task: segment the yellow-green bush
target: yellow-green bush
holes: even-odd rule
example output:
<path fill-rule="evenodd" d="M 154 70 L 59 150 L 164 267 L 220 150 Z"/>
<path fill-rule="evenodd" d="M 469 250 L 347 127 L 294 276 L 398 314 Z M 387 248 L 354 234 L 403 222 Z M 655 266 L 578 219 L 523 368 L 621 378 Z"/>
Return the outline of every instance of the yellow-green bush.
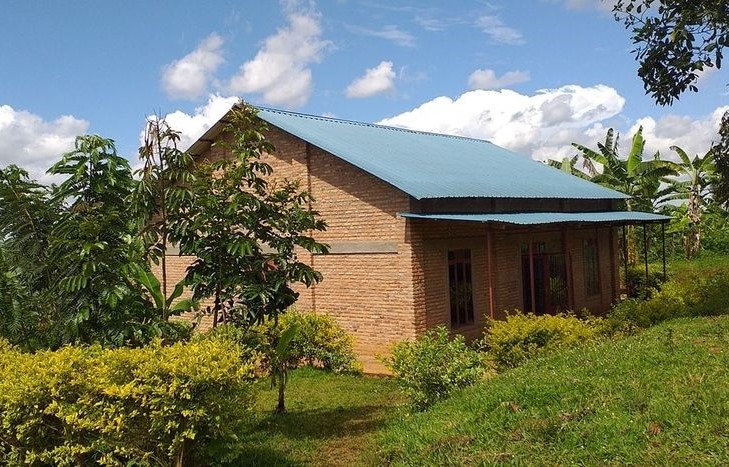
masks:
<path fill-rule="evenodd" d="M 568 347 L 597 338 L 602 332 L 602 320 L 598 318 L 581 319 L 571 314 L 543 315 L 525 314 L 518 311 L 507 315 L 506 320 L 489 320 L 483 341 L 484 346 L 499 367 L 503 369 L 517 366 L 526 360 L 545 351 Z"/>
<path fill-rule="evenodd" d="M 295 324 L 299 329 L 298 333 L 292 342 L 294 355 L 302 361 L 312 366 L 319 366 L 334 372 L 357 372 L 361 371 L 361 366 L 357 360 L 353 350 L 353 337 L 349 334 L 329 316 L 321 314 L 311 313 L 291 312 L 282 316 L 280 324 L 283 330 Z"/>
<path fill-rule="evenodd" d="M 302 365 L 318 367 L 337 373 L 361 373 L 361 365 L 357 360 L 353 348 L 354 339 L 330 316 L 308 312 L 289 311 L 279 317 L 278 328 L 271 319 L 262 324 L 254 325 L 246 329 L 240 329 L 229 326 L 218 326 L 210 335 L 226 335 L 239 341 L 251 356 L 255 355 L 264 368 L 279 337 L 285 330 L 294 325 L 298 326 L 298 331 L 291 343 L 289 367 L 293 368 Z"/>
<path fill-rule="evenodd" d="M 181 460 L 190 465 L 211 465 L 233 459 L 237 453 L 239 432 L 253 401 L 252 364 L 240 361 L 240 347 L 228 339 L 207 340 L 163 346 L 158 341 L 144 348 L 105 350 L 99 347 L 65 347 L 55 351 L 43 351 L 33 354 L 23 353 L 0 342 L 0 457 L 8 464 L 57 465 L 171 465 Z"/>

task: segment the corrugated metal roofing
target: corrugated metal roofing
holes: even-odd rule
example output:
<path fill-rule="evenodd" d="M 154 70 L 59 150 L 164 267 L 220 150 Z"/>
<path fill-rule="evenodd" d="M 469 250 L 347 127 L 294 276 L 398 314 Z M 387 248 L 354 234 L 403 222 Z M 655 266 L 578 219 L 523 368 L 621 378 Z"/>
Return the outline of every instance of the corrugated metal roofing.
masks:
<path fill-rule="evenodd" d="M 610 223 L 625 224 L 657 222 L 669 222 L 670 217 L 657 214 L 631 211 L 614 211 L 612 212 L 579 212 L 575 213 L 553 212 L 517 213 L 493 214 L 432 214 L 398 213 L 399 216 L 409 218 L 439 220 L 504 223 L 520 225 L 535 225 L 565 223 Z"/>
<path fill-rule="evenodd" d="M 394 186 L 417 199 L 465 197 L 593 199 L 625 199 L 627 195 L 575 177 L 524 156 L 519 155 L 486 141 L 469 138 L 422 132 L 263 108 L 259 108 L 259 118 L 325 150 Z"/>

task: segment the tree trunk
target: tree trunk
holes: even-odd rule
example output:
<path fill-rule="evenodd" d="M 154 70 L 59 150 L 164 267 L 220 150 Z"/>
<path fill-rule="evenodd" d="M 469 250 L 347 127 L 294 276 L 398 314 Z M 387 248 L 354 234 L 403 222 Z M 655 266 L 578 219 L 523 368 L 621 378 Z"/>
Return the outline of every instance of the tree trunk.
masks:
<path fill-rule="evenodd" d="M 276 414 L 281 414 L 286 413 L 285 402 L 285 383 L 286 377 L 285 372 L 280 376 L 279 380 L 278 389 L 278 402 L 275 411 Z"/>

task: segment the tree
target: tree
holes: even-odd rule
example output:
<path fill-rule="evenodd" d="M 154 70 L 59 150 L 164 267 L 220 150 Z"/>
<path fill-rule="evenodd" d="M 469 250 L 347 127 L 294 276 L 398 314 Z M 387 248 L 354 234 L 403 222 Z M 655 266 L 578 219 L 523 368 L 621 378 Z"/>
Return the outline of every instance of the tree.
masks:
<path fill-rule="evenodd" d="M 560 161 L 552 160 L 548 160 L 547 164 L 551 167 L 559 169 L 566 173 L 576 176 L 583 179 L 589 180 L 590 178 L 586 173 L 576 167 L 580 156 L 576 155 L 570 158 L 570 157 L 565 156 L 560 163 Z"/>
<path fill-rule="evenodd" d="M 299 191 L 298 182 L 283 180 L 275 182 L 270 179 L 272 167 L 261 160 L 262 154 L 274 152 L 274 147 L 264 138 L 265 123 L 256 117 L 256 109 L 241 103 L 232 112 L 224 132 L 224 147 L 231 155 L 214 161 L 196 161 L 195 176 L 189 187 L 191 197 L 184 210 L 177 212 L 170 228 L 170 239 L 179 244 L 181 254 L 197 257 L 186 273 L 186 283 L 192 287 L 194 299 L 214 298 L 212 312 L 214 326 L 222 322 L 244 325 L 251 322 L 260 322 L 267 318 L 277 321 L 277 316 L 294 303 L 298 296 L 291 286 L 301 282 L 307 287 L 321 280 L 321 274 L 297 258 L 297 250 L 309 253 L 327 252 L 327 246 L 316 242 L 311 234 L 325 229 L 326 225 L 310 207 L 312 198 L 306 191 Z"/>
<path fill-rule="evenodd" d="M 661 160 L 658 151 L 654 154 L 652 159 L 644 160 L 645 140 L 642 136 L 642 126 L 633 136 L 629 153 L 624 159 L 619 156 L 619 137 L 612 128 L 608 130 L 604 143 L 597 143 L 598 151 L 576 143 L 571 144 L 580 151 L 584 160 L 583 164 L 592 181 L 625 193 L 632 197 L 625 201 L 626 209 L 631 211 L 635 210 L 654 211 L 662 197 L 661 182 L 665 177 L 677 175 L 677 166 L 673 162 Z"/>
<path fill-rule="evenodd" d="M 136 217 L 140 224 L 140 234 L 145 243 L 146 257 L 155 263 L 160 265 L 161 281 L 158 280 L 143 267 L 138 271 L 137 278 L 153 299 L 162 320 L 166 321 L 171 313 L 178 313 L 193 305 L 187 301 L 173 306 L 173 301 L 181 295 L 183 284 L 177 284 L 172 293 L 168 295 L 167 284 L 167 254 L 171 219 L 177 212 L 186 212 L 191 196 L 189 186 L 195 180 L 192 172 L 193 160 L 190 154 L 179 149 L 177 145 L 180 137 L 179 132 L 173 130 L 164 119 L 158 116 L 148 119 L 145 129 L 143 146 L 139 150 L 139 157 L 144 166 L 135 172 L 139 178 L 130 200 Z"/>
<path fill-rule="evenodd" d="M 684 224 L 684 243 L 686 259 L 691 259 L 697 254 L 701 246 L 701 227 L 703 212 L 711 198 L 710 187 L 714 170 L 713 159 L 713 154 L 711 150 L 702 157 L 696 154 L 692 160 L 683 149 L 677 146 L 671 146 L 671 149 L 677 153 L 681 161 L 677 166 L 679 170 L 679 178 L 670 181 L 671 192 L 664 197 L 662 201 L 679 200 L 686 200 L 685 219 L 679 219 L 679 224 Z"/>
<path fill-rule="evenodd" d="M 716 176 L 712 187 L 715 201 L 722 205 L 727 206 L 729 203 L 729 111 L 723 115 L 719 130 L 719 141 L 714 144 L 711 149 L 713 156 Z"/>
<path fill-rule="evenodd" d="M 60 206 L 51 199 L 51 190 L 31 179 L 26 171 L 13 164 L 0 171 L 0 334 L 14 344 L 29 350 L 60 344 L 56 337 L 61 333 L 56 329 L 63 306 L 59 301 L 52 298 L 50 292 L 56 281 L 57 270 L 54 264 L 48 261 L 48 250 L 51 231 L 60 214 Z"/>
<path fill-rule="evenodd" d="M 53 192 L 52 201 L 61 205 L 61 213 L 50 233 L 47 262 L 58 269 L 55 288 L 56 295 L 66 310 L 66 340 L 86 342 L 98 341 L 106 344 L 121 345 L 139 341 L 154 318 L 150 313 L 151 309 L 134 279 L 134 273 L 143 263 L 143 249 L 137 235 L 139 225 L 131 214 L 127 201 L 135 183 L 128 161 L 117 154 L 113 141 L 93 134 L 76 138 L 75 148 L 49 169 L 49 174 L 68 176 Z"/>
<path fill-rule="evenodd" d="M 607 131 L 604 143 L 597 142 L 597 151 L 577 143 L 571 144 L 580 151 L 584 160 L 583 165 L 593 181 L 631 196 L 625 202 L 625 208 L 629 211 L 637 210 L 642 211 L 655 211 L 658 203 L 664 194 L 661 188 L 661 184 L 665 177 L 675 175 L 677 170 L 672 162 L 661 160 L 657 151 L 651 159 L 644 160 L 644 154 L 645 141 L 642 135 L 642 126 L 633 136 L 629 153 L 624 159 L 619 156 L 619 136 L 612 128 Z M 637 260 L 637 243 L 633 227 L 629 226 L 627 230 L 627 262 L 634 265 Z"/>
<path fill-rule="evenodd" d="M 724 47 L 729 46 L 729 3 L 725 0 L 705 0 L 697 1 L 675 0 L 618 0 L 613 9 L 616 21 L 621 21 L 631 32 L 633 41 L 637 46 L 634 52 L 639 63 L 638 74 L 643 81 L 646 91 L 661 105 L 669 105 L 686 90 L 697 91 L 697 82 L 702 71 L 712 67 L 721 68 Z"/>

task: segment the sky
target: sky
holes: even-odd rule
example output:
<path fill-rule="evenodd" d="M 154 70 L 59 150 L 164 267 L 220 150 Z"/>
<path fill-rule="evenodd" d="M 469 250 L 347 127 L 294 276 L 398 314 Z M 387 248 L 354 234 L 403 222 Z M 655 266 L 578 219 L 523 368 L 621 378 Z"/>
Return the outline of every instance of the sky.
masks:
<path fill-rule="evenodd" d="M 182 135 L 183 145 L 191 144 L 241 97 L 251 104 L 306 113 L 486 139 L 536 160 L 559 159 L 576 154 L 572 141 L 595 148 L 610 127 L 618 130 L 626 152 L 630 136 L 642 125 L 646 141 L 646 157 L 659 149 L 663 157 L 672 158 L 671 144 L 702 155 L 716 138 L 720 117 L 729 107 L 727 70 L 710 70 L 701 76 L 698 93 L 687 93 L 671 107 L 656 106 L 640 82 L 629 33 L 612 18 L 610 0 L 316 0 L 111 1 L 107 0 L 1 0 L 0 5 L 0 167 L 12 163 L 25 167 L 36 178 L 47 180 L 45 170 L 71 148 L 77 135 L 93 133 L 115 140 L 118 151 L 136 165 L 141 132 L 149 115 L 160 114 Z"/>

